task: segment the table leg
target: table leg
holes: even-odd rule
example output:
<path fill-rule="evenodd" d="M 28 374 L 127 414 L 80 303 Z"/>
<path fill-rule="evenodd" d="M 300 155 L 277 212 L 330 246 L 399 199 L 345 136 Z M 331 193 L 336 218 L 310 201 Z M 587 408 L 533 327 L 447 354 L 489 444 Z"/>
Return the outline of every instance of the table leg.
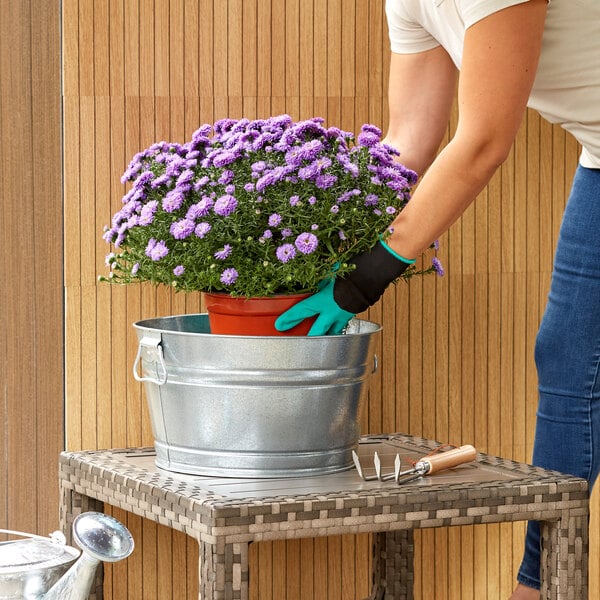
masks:
<path fill-rule="evenodd" d="M 373 534 L 373 585 L 371 594 L 367 600 L 413 600 L 413 583 L 414 577 L 413 568 L 414 546 L 412 530 L 400 530 L 391 532 L 379 532 Z"/>
<path fill-rule="evenodd" d="M 93 511 L 96 512 L 103 512 L 104 508 L 103 503 L 97 500 L 78 493 L 73 490 L 61 480 L 60 491 L 60 505 L 59 509 L 60 529 L 66 535 L 68 545 L 75 545 L 73 540 L 72 531 L 72 524 L 76 516 L 83 512 Z M 96 569 L 95 583 L 92 586 L 88 600 L 103 600 L 103 565 L 101 562 Z"/>
<path fill-rule="evenodd" d="M 200 577 L 199 582 L 199 600 L 249 600 L 249 568 L 248 561 L 249 543 L 239 543 L 227 544 L 217 539 L 217 544 L 207 543 L 203 541 L 199 542 L 200 549 L 199 556 L 200 563 L 199 568 Z"/>
<path fill-rule="evenodd" d="M 541 579 L 542 583 L 541 600 L 586 600 L 588 596 L 588 514 L 581 516 L 567 516 L 559 521 L 549 522 L 541 522 Z"/>

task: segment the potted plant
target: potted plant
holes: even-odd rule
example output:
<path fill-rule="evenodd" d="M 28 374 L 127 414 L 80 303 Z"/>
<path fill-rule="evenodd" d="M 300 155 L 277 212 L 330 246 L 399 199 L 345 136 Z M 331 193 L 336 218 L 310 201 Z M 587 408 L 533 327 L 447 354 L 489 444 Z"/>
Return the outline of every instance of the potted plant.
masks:
<path fill-rule="evenodd" d="M 282 297 L 314 293 L 323 280 L 351 271 L 350 258 L 371 248 L 407 201 L 417 175 L 397 162 L 397 153 L 382 142 L 379 128 L 364 124 L 357 138 L 316 118 L 298 122 L 284 115 L 262 120 L 226 119 L 200 127 L 186 144 L 158 142 L 135 156 L 121 179 L 130 186 L 103 237 L 115 248 L 106 258 L 110 271 L 104 279 L 118 283 L 149 281 L 183 291 L 202 291 L 210 299 L 215 292 L 246 307 Z M 351 452 L 358 442 L 364 385 L 376 368 L 375 346 L 381 326 L 356 318 L 344 335 L 306 336 L 296 329 L 283 336 L 273 328 L 276 313 L 263 311 L 271 328 L 265 337 L 252 327 L 263 320 L 253 316 L 250 329 L 237 332 L 214 327 L 208 300 L 209 326 L 205 314 L 149 319 L 135 323 L 139 344 L 133 375 L 145 383 L 159 467 L 192 474 L 244 477 L 282 477 L 335 472 L 352 466 Z M 419 270 L 411 266 L 403 278 L 435 270 L 435 266 Z"/>
<path fill-rule="evenodd" d="M 409 199 L 417 174 L 398 163 L 396 150 L 381 142 L 381 130 L 370 124 L 363 125 L 358 137 L 334 127 L 325 128 L 322 118 L 294 122 L 288 114 L 264 119 L 225 119 L 201 126 L 186 144 L 160 142 L 135 155 L 121 179 L 132 183 L 103 238 L 116 249 L 106 257 L 110 271 L 105 280 L 123 284 L 146 281 L 170 286 L 179 291 L 217 292 L 239 300 L 287 295 L 310 294 L 316 292 L 320 282 L 335 275 L 342 276 L 353 268 L 349 259 L 370 249 Z M 427 269 L 408 268 L 403 279 L 435 270 L 440 263 L 435 262 Z"/>

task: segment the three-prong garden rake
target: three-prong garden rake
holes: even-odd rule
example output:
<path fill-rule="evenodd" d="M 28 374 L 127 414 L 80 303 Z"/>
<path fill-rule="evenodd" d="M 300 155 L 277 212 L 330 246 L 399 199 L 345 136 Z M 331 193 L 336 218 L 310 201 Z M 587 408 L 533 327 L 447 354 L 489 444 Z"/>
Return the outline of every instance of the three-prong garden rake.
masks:
<path fill-rule="evenodd" d="M 360 477 L 366 481 L 372 480 L 387 481 L 393 480 L 400 485 L 427 475 L 451 468 L 473 461 L 476 457 L 477 452 L 472 445 L 465 445 L 444 451 L 439 448 L 430 454 L 421 458 L 409 469 L 402 471 L 401 457 L 397 453 L 394 462 L 394 471 L 382 473 L 381 459 L 376 451 L 373 456 L 374 475 L 366 475 L 357 453 L 353 451 L 353 460 Z"/>

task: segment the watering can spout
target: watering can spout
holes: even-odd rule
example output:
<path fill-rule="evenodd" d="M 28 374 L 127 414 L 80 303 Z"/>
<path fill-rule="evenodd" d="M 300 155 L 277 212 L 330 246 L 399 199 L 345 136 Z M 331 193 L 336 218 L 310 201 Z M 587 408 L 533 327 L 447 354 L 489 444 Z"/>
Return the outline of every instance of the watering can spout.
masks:
<path fill-rule="evenodd" d="M 132 553 L 134 546 L 133 538 L 127 528 L 114 518 L 103 513 L 88 512 L 78 515 L 73 524 L 73 536 L 78 546 L 82 549 L 82 553 L 77 561 L 54 585 L 51 589 L 41 597 L 45 600 L 87 600 L 94 581 L 97 567 L 100 562 L 116 562 L 127 557 Z"/>

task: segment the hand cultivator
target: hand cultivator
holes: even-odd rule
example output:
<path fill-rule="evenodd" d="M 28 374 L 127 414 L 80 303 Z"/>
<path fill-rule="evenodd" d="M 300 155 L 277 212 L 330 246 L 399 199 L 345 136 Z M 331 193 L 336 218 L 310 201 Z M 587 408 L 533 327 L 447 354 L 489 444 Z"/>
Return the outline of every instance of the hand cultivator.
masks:
<path fill-rule="evenodd" d="M 393 472 L 382 473 L 381 461 L 377 451 L 373 456 L 373 463 L 375 470 L 375 475 L 366 475 L 357 453 L 353 451 L 353 460 L 359 475 L 365 481 L 373 480 L 388 481 L 394 480 L 396 484 L 400 485 L 419 478 L 472 461 L 476 458 L 476 449 L 470 444 L 444 451 L 439 448 L 430 454 L 420 459 L 409 469 L 402 471 L 400 454 L 396 454 Z"/>

